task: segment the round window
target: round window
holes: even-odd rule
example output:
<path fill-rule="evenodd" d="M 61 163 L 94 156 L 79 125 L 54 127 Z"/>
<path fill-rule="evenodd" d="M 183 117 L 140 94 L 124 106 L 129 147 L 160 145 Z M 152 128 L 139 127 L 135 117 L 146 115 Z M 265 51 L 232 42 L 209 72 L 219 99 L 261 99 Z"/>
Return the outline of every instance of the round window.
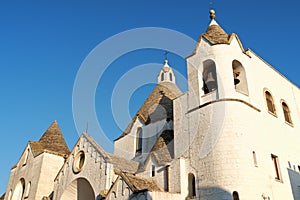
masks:
<path fill-rule="evenodd" d="M 74 173 L 78 173 L 82 170 L 85 160 L 85 155 L 83 151 L 79 151 L 81 152 L 78 152 L 74 159 L 73 166 L 73 171 Z"/>

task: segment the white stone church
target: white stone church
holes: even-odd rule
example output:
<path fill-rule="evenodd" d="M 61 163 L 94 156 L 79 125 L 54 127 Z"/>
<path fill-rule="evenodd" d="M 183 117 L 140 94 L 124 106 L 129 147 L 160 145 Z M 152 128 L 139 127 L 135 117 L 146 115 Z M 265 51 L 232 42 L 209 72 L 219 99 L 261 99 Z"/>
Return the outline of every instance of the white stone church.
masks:
<path fill-rule="evenodd" d="M 8 200 L 89 200 L 112 199 L 125 200 L 131 199 L 140 200 L 164 200 L 168 199 L 177 200 L 193 199 L 212 200 L 300 200 L 300 93 L 299 88 L 282 75 L 250 49 L 244 49 L 236 33 L 228 34 L 215 22 L 215 12 L 210 10 L 211 22 L 206 31 L 200 37 L 192 54 L 187 58 L 188 92 L 184 93 L 176 86 L 176 78 L 171 67 L 166 60 L 159 73 L 157 85 L 124 131 L 114 142 L 114 154 L 106 153 L 88 134 L 83 133 L 70 152 L 55 120 L 38 141 L 28 143 L 18 162 L 12 168 L 6 192 L 1 199 Z"/>

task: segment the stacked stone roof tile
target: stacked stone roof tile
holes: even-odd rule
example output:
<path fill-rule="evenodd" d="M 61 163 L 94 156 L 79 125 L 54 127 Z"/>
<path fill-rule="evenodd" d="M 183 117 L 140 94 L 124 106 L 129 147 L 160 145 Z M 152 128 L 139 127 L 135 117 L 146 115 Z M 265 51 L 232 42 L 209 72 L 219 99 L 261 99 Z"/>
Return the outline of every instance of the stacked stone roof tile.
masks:
<path fill-rule="evenodd" d="M 115 170 L 116 174 L 120 175 L 134 192 L 138 191 L 142 191 L 146 190 L 151 192 L 152 191 L 161 191 L 161 190 L 155 181 L 151 179 L 141 178 L 143 177 L 138 177 L 132 174 L 128 173 L 126 173 L 119 171 Z"/>
<path fill-rule="evenodd" d="M 212 44 L 214 45 L 219 44 L 228 44 L 230 43 L 229 40 L 230 37 L 229 36 L 219 25 L 215 24 L 209 26 L 204 34 L 202 34 L 202 38 L 203 37 L 207 40 Z"/>
<path fill-rule="evenodd" d="M 176 84 L 168 82 L 162 82 L 156 86 L 152 92 L 141 107 L 129 124 L 125 130 L 121 135 L 121 136 L 116 139 L 117 140 L 121 138 L 130 133 L 132 127 L 134 123 L 138 117 L 143 120 L 145 124 L 149 123 L 152 118 L 152 120 L 159 116 L 161 117 L 165 117 L 173 119 L 173 107 L 172 100 L 181 95 L 182 91 L 178 88 Z M 159 105 L 163 106 L 166 112 L 167 117 L 160 114 L 161 113 L 155 114 L 155 110 L 157 109 Z"/>
<path fill-rule="evenodd" d="M 65 157 L 69 154 L 69 150 L 63 136 L 61 131 L 56 121 L 54 121 L 46 131 L 40 139 L 39 141 L 30 141 L 29 144 L 32 150 L 34 156 L 37 156 L 44 152 L 48 152 L 60 155 Z"/>
<path fill-rule="evenodd" d="M 164 165 L 170 163 L 174 157 L 173 153 L 174 143 L 174 131 L 172 130 L 165 130 L 160 136 L 157 141 L 153 147 L 151 151 L 151 153 L 154 157 L 159 165 Z"/>

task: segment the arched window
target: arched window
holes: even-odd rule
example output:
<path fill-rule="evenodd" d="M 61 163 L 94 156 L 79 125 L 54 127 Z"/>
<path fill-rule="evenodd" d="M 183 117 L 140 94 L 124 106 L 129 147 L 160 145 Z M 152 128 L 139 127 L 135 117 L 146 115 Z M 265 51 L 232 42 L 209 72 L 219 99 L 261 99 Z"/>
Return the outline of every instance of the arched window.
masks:
<path fill-rule="evenodd" d="M 196 195 L 196 183 L 194 174 L 190 173 L 188 175 L 188 183 L 189 197 L 195 197 Z"/>
<path fill-rule="evenodd" d="M 142 152 L 142 129 L 140 126 L 138 129 L 137 127 L 136 138 L 136 155 L 140 155 Z"/>
<path fill-rule="evenodd" d="M 28 197 L 29 195 L 30 190 L 31 186 L 31 182 L 30 181 L 27 185 L 26 192 L 25 193 L 25 197 Z"/>
<path fill-rule="evenodd" d="M 12 190 L 10 190 L 8 194 L 8 196 L 7 200 L 11 200 L 12 192 Z"/>
<path fill-rule="evenodd" d="M 276 111 L 274 101 L 272 96 L 270 92 L 269 91 L 265 91 L 265 95 L 267 107 L 269 112 L 275 115 L 276 115 Z"/>
<path fill-rule="evenodd" d="M 169 74 L 170 80 L 171 82 L 172 80 L 172 73 Z"/>
<path fill-rule="evenodd" d="M 21 178 L 15 187 L 14 192 L 13 190 L 12 198 L 10 199 L 15 200 L 21 200 L 23 196 L 25 187 L 25 180 L 22 178 Z"/>
<path fill-rule="evenodd" d="M 246 74 L 243 66 L 239 61 L 235 60 L 233 60 L 232 64 L 233 74 L 235 90 L 238 92 L 248 95 L 248 87 L 247 83 Z"/>
<path fill-rule="evenodd" d="M 112 194 L 113 198 L 117 198 L 117 195 L 115 191 L 113 191 Z"/>
<path fill-rule="evenodd" d="M 239 200 L 239 195 L 237 191 L 234 191 L 232 195 L 233 196 L 233 200 Z"/>
<path fill-rule="evenodd" d="M 284 115 L 285 121 L 290 124 L 292 124 L 292 121 L 289 107 L 288 106 L 285 102 L 282 102 L 282 107 Z"/>
<path fill-rule="evenodd" d="M 215 62 L 211 60 L 207 60 L 203 62 L 203 71 L 202 75 L 203 83 L 203 88 L 204 94 L 210 93 L 211 92 L 217 90 L 218 86 L 217 80 L 216 67 Z"/>
<path fill-rule="evenodd" d="M 164 81 L 164 73 L 161 73 L 161 81 Z"/>

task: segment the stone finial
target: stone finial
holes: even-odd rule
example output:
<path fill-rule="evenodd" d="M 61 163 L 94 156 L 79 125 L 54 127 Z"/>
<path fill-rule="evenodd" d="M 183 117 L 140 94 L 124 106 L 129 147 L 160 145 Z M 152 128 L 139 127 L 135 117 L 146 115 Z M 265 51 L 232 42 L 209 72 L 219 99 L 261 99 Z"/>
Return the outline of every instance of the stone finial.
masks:
<path fill-rule="evenodd" d="M 175 75 L 172 69 L 169 65 L 168 63 L 168 59 L 166 58 L 164 62 L 165 62 L 163 67 L 161 68 L 158 78 L 158 83 L 165 82 L 170 82 L 175 83 Z"/>
<path fill-rule="evenodd" d="M 210 17 L 213 21 L 216 17 L 215 12 L 214 10 L 210 10 Z"/>

